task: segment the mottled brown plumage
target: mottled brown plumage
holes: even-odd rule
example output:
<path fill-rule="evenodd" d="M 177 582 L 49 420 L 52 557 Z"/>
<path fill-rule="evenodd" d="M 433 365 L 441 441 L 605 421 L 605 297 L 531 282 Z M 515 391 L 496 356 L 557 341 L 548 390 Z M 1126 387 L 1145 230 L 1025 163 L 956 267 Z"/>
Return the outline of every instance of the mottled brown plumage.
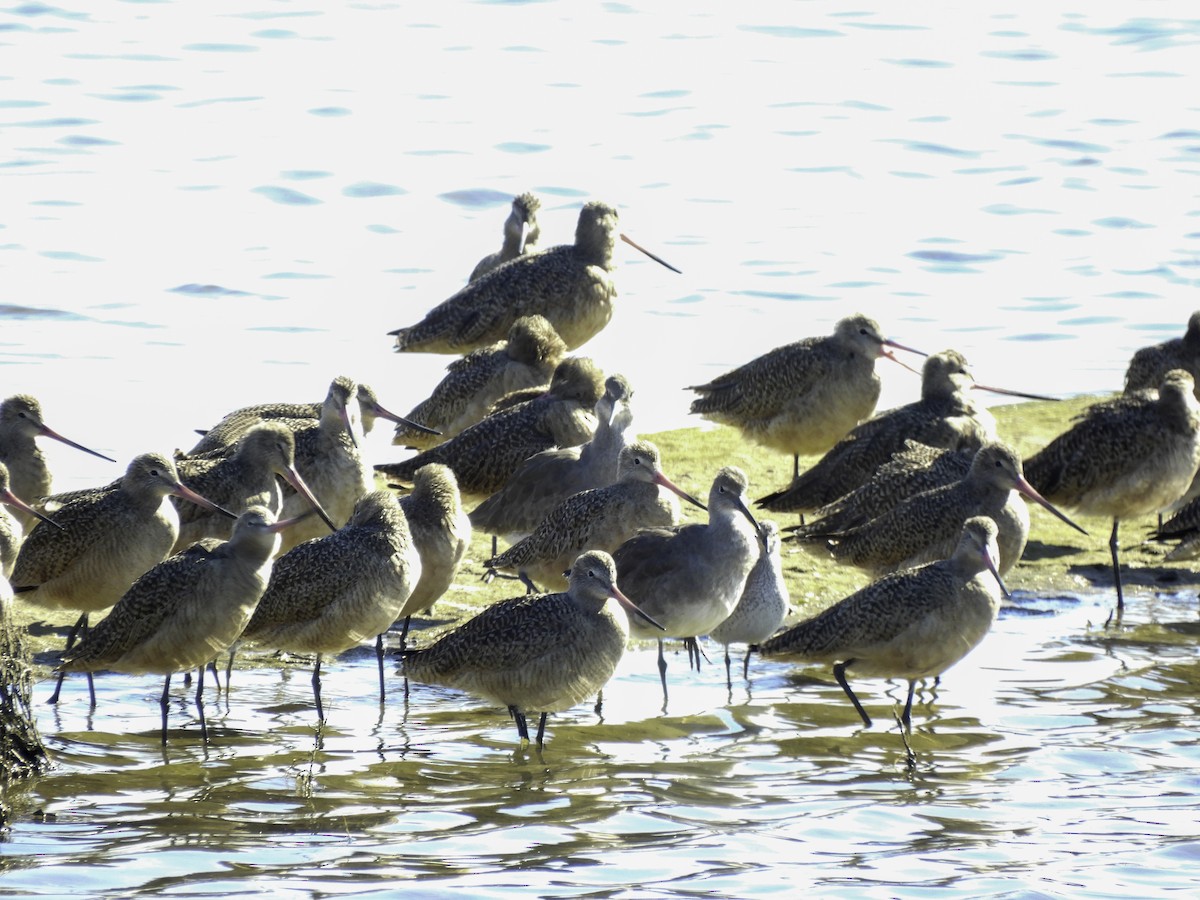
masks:
<path fill-rule="evenodd" d="M 846 531 L 881 515 L 909 498 L 926 491 L 954 483 L 966 476 L 975 455 L 975 450 L 950 450 L 931 447 L 914 441 L 906 441 L 904 450 L 896 453 L 861 486 L 817 510 L 813 521 L 784 529 L 789 533 L 798 534 L 833 533 Z"/>
<path fill-rule="evenodd" d="M 902 346 L 884 338 L 877 323 L 861 314 L 839 320 L 832 336 L 808 338 L 777 348 L 705 384 L 685 388 L 701 394 L 691 404 L 690 412 L 738 429 L 745 437 L 767 448 L 792 455 L 797 476 L 799 455 L 823 454 L 854 427 L 873 413 L 882 387 L 874 365 L 879 356 L 892 356 L 887 348 Z"/>
<path fill-rule="evenodd" d="M 996 439 L 995 419 L 990 412 L 968 396 L 974 383 L 965 358 L 955 350 L 947 350 L 928 356 L 923 366 L 921 400 L 877 414 L 856 426 L 815 464 L 802 474 L 787 488 L 763 497 L 757 505 L 774 512 L 812 512 L 862 485 L 910 439 L 935 447 L 975 450 L 986 441 Z"/>
<path fill-rule="evenodd" d="M 586 202 L 580 213 L 574 244 L 554 246 L 543 252 L 521 256 L 487 273 L 429 311 L 419 323 L 392 331 L 397 351 L 463 354 L 502 339 L 514 321 L 521 316 L 539 314 L 548 319 L 570 350 L 577 348 L 601 330 L 610 321 L 616 290 L 611 276 L 618 216 L 615 208 L 599 201 Z"/>
<path fill-rule="evenodd" d="M 181 482 L 229 511 L 239 513 L 253 506 L 263 506 L 276 517 L 282 512 L 285 494 L 280 479 L 284 479 L 321 517 L 330 531 L 337 527 L 319 503 L 295 467 L 295 438 L 291 429 L 281 422 L 268 419 L 253 427 L 240 438 L 229 456 L 213 458 L 181 459 L 176 463 Z M 175 505 L 180 519 L 180 531 L 172 552 L 177 552 L 202 538 L 229 539 L 235 523 L 226 516 L 193 504 L 177 501 Z"/>
<path fill-rule="evenodd" d="M 1019 456 L 1012 448 L 1000 443 L 988 443 L 978 450 L 966 475 L 957 482 L 915 495 L 874 519 L 842 532 L 830 533 L 817 530 L 800 535 L 801 542 L 825 541 L 833 558 L 877 576 L 949 556 L 957 543 L 965 520 L 975 516 L 986 516 L 994 520 L 999 532 L 999 570 L 1003 575 L 1020 560 L 1028 537 L 1029 513 L 1018 493 L 1032 498 L 1078 529 L 1048 503 L 1025 481 Z"/>
<path fill-rule="evenodd" d="M 847 669 L 865 677 L 905 678 L 910 684 L 902 721 L 909 728 L 915 681 L 938 676 L 979 644 L 995 622 L 1003 592 L 997 571 L 996 525 L 987 517 L 973 517 L 964 522 L 950 558 L 886 576 L 758 647 L 764 657 L 799 661 L 832 663 L 835 676 L 867 727 L 872 722 L 846 680 Z"/>
<path fill-rule="evenodd" d="M 515 720 L 522 742 L 529 739 L 524 713 L 541 712 L 536 742 L 542 746 L 547 713 L 565 710 L 595 695 L 607 683 L 624 653 L 629 633 L 627 612 L 632 606 L 617 587 L 615 563 L 607 553 L 591 552 L 580 555 L 572 567 L 568 592 L 527 595 L 497 602 L 427 648 L 403 653 L 403 671 L 410 680 L 462 689 L 508 709 Z"/>
<path fill-rule="evenodd" d="M 1173 369 L 1181 369 L 1191 374 L 1194 380 L 1194 392 L 1200 389 L 1200 354 L 1200 309 L 1189 317 L 1184 335 L 1161 343 L 1141 348 L 1132 357 L 1125 373 L 1124 388 L 1126 393 L 1149 389 L 1157 389 L 1169 371 Z"/>
<path fill-rule="evenodd" d="M 326 401 L 306 403 L 284 402 L 263 403 L 240 408 L 227 414 L 214 426 L 203 433 L 200 441 L 188 452 L 187 456 L 200 456 L 229 451 L 248 430 L 267 421 L 275 421 L 294 431 L 312 426 L 320 418 Z M 358 422 L 362 434 L 370 434 L 377 420 L 381 418 L 421 431 L 423 427 L 382 407 L 374 390 L 365 384 L 356 384 L 347 378 L 334 379 L 347 387 L 353 386 L 358 406 L 351 406 L 349 412 Z"/>
<path fill-rule="evenodd" d="M 593 409 L 603 392 L 602 374 L 592 360 L 570 356 L 557 366 L 549 391 L 543 396 L 497 413 L 466 429 L 454 438 L 404 461 L 374 466 L 377 472 L 410 484 L 416 469 L 431 462 L 443 463 L 454 470 L 462 494 L 483 498 L 498 490 L 524 460 L 536 453 L 558 446 L 573 446 L 589 440 L 595 428 Z"/>
<path fill-rule="evenodd" d="M 532 529 L 532 533 L 502 553 L 484 562 L 490 570 L 515 570 L 529 586 L 530 581 L 549 589 L 563 589 L 567 583 L 566 574 L 576 556 L 587 550 L 613 551 L 643 528 L 676 525 L 680 517 L 679 503 L 669 494 L 659 490 L 660 486 L 699 506 L 699 502 L 673 484 L 662 471 L 658 449 L 651 442 L 640 440 L 621 450 L 618 481 L 603 487 L 585 490 L 563 499 Z"/>
<path fill-rule="evenodd" d="M 54 523 L 28 504 L 11 490 L 9 472 L 6 465 L 0 461 L 0 576 L 6 578 L 11 575 L 19 549 L 24 537 L 25 530 L 21 522 L 14 513 L 22 513 L 36 521 L 42 520 L 51 522 L 51 527 L 57 527 Z"/>
<path fill-rule="evenodd" d="M 357 503 L 348 524 L 332 534 L 300 544 L 277 559 L 265 592 L 240 639 L 280 650 L 317 654 L 312 682 L 319 721 L 325 719 L 320 694 L 320 657 L 341 652 L 374 637 L 380 670 L 381 702 L 383 698 L 382 636 L 396 619 L 420 577 L 421 561 L 405 516 L 392 492 L 383 490 L 369 493 Z"/>
<path fill-rule="evenodd" d="M 133 583 L 106 617 L 73 648 L 66 650 L 60 672 L 116 671 L 131 674 L 157 674 L 166 676 L 161 704 L 163 744 L 167 738 L 167 703 L 171 674 L 198 668 L 202 687 L 203 667 L 237 639 L 264 591 L 278 541 L 278 532 L 290 523 L 276 521 L 274 515 L 264 507 L 252 506 L 238 517 L 228 541 L 205 539 L 153 566 Z M 206 736 L 199 689 L 197 695 L 202 731 Z"/>
<path fill-rule="evenodd" d="M 51 493 L 51 476 L 44 456 L 36 444 L 36 437 L 47 437 L 111 462 L 111 458 L 69 440 L 45 425 L 40 405 L 34 397 L 22 393 L 7 398 L 0 405 L 0 461 L 8 467 L 12 492 L 30 503 Z M 37 519 L 32 513 L 17 509 L 13 514 L 27 532 L 35 523 Z"/>
<path fill-rule="evenodd" d="M 623 376 L 611 375 L 605 381 L 605 393 L 595 405 L 596 431 L 588 442 L 574 447 L 558 447 L 535 454 L 523 462 L 497 491 L 474 509 L 471 514 L 472 524 L 477 530 L 516 541 L 528 534 L 561 502 L 579 492 L 612 484 L 617 480 L 622 450 L 632 441 L 632 388 Z"/>
<path fill-rule="evenodd" d="M 62 506 L 52 515 L 57 527 L 42 523 L 33 528 L 24 539 L 13 570 L 12 583 L 22 599 L 43 607 L 95 612 L 113 605 L 137 577 L 168 555 L 179 532 L 179 517 L 168 495 L 176 495 L 213 509 L 211 502 L 182 485 L 173 462 L 163 454 L 147 453 L 132 459 L 117 489 L 87 496 Z"/>
<path fill-rule="evenodd" d="M 540 229 L 535 215 L 540 207 L 540 201 L 534 194 L 527 192 L 519 195 L 513 199 L 510 212 L 504 223 L 502 246 L 500 250 L 486 256 L 477 263 L 470 276 L 469 281 L 473 282 L 502 264 L 531 252 L 540 235 Z"/>
<path fill-rule="evenodd" d="M 1200 406 L 1195 398 L 1193 376 L 1177 368 L 1166 375 L 1157 391 L 1143 390 L 1088 407 L 1068 430 L 1024 462 L 1029 480 L 1051 500 L 1082 514 L 1111 517 L 1114 522 L 1109 542 L 1119 611 L 1123 611 L 1123 592 L 1120 577 L 1118 528 L 1120 519 L 1163 512 L 1182 497 L 1191 485 L 1200 457 Z"/>
<path fill-rule="evenodd" d="M 548 386 L 554 370 L 566 354 L 567 348 L 548 321 L 540 315 L 520 317 L 511 326 L 505 339 L 471 352 L 447 365 L 447 373 L 427 398 L 412 409 L 406 417 L 439 431 L 441 435 L 430 435 L 404 424 L 396 425 L 392 444 L 423 450 L 448 440 L 484 418 L 497 400 L 515 391 Z"/>

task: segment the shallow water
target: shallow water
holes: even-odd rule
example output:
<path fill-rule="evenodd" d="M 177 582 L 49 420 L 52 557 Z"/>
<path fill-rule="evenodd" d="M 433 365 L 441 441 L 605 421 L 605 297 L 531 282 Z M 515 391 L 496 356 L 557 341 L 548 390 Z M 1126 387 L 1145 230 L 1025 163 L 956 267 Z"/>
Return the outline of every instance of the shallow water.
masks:
<path fill-rule="evenodd" d="M 202 746 L 190 690 L 173 686 L 168 746 L 160 747 L 157 680 L 110 675 L 97 678 L 98 709 L 90 714 L 82 680 L 69 680 L 59 709 L 37 706 L 57 764 L 51 774 L 17 790 L 18 821 L 0 852 L 0 891 L 9 895 L 246 896 L 387 895 L 409 887 L 435 897 L 453 887 L 490 897 L 520 886 L 539 896 L 768 896 L 812 884 L 822 895 L 1135 896 L 1194 886 L 1200 843 L 1196 833 L 1200 670 L 1197 666 L 1195 585 L 1170 596 L 1134 590 L 1122 628 L 1102 628 L 1112 599 L 1038 598 L 1018 593 L 983 644 L 930 691 L 917 695 L 909 763 L 894 716 L 903 700 L 904 685 L 869 680 L 855 684 L 876 725 L 865 730 L 827 669 L 753 661 L 747 683 L 736 669 L 729 688 L 716 646 L 699 674 L 686 672 L 683 654 L 669 656 L 670 700 L 664 713 L 652 648 L 629 653 L 605 691 L 602 717 L 585 706 L 551 718 L 544 751 L 520 748 L 508 716 L 453 691 L 414 685 L 407 703 L 391 662 L 386 705 L 379 709 L 373 651 L 365 648 L 323 668 L 323 698 L 329 721 L 317 733 L 307 663 L 237 669 L 230 694 L 206 698 L 210 744 Z"/>
<path fill-rule="evenodd" d="M 615 203 L 630 234 L 684 270 L 680 277 L 624 250 L 615 320 L 584 351 L 632 379 L 643 434 L 689 424 L 684 387 L 862 309 L 896 338 L 925 350 L 960 348 L 982 381 L 1055 395 L 1115 389 L 1135 347 L 1178 334 L 1196 302 L 1200 141 L 1194 96 L 1200 34 L 1192 3 L 1163 2 L 1131 8 L 1051 0 L 1026 9 L 991 4 L 691 3 L 685 10 L 557 3 L 217 3 L 22 4 L 0 11 L 0 320 L 5 391 L 38 395 L 52 427 L 123 461 L 142 451 L 184 446 L 229 408 L 269 399 L 318 400 L 340 372 L 375 385 L 385 406 L 403 413 L 429 392 L 446 359 L 392 355 L 386 333 L 455 291 L 478 258 L 497 247 L 510 196 L 530 188 L 542 195 L 542 246 L 569 241 L 580 202 L 592 196 Z M 523 885 L 541 896 L 791 895 L 799 887 L 857 896 L 1132 896 L 1196 887 L 1197 694 L 1195 585 L 1173 595 L 1133 588 L 1123 629 L 1102 630 L 1113 597 L 1017 598 L 1042 614 L 1006 611 L 990 636 L 915 713 L 912 768 L 888 710 L 904 689 L 859 685 L 877 725 L 865 731 L 827 671 L 758 662 L 728 690 L 718 662 L 691 676 L 672 658 L 670 707 L 662 714 L 651 650 L 630 652 L 607 692 L 602 722 L 584 707 L 553 718 L 545 752 L 520 751 L 505 714 L 423 686 L 378 708 L 369 653 L 326 667 L 328 726 L 316 737 L 305 667 L 239 669 L 231 695 L 207 703 L 212 742 L 202 747 L 189 695 L 175 687 L 168 750 L 161 751 L 154 681 L 106 675 L 94 716 L 75 682 L 58 710 L 37 706 L 57 768 L 13 794 L 19 818 L 0 848 L 0 894 L 22 896 L 427 894 L 495 895 Z M 59 490 L 107 482 L 119 468 L 55 445 L 47 448 Z M 884 363 L 884 408 L 916 397 L 916 379 Z M 388 434 L 375 433 L 370 448 L 389 459 Z"/>

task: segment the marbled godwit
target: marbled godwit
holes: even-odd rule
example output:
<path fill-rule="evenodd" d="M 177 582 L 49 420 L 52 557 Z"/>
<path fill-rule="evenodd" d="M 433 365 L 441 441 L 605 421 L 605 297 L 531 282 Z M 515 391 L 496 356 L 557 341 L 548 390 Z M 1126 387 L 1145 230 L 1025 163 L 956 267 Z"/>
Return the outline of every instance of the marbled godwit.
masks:
<path fill-rule="evenodd" d="M 938 676 L 977 646 L 994 624 L 1004 590 L 997 569 L 996 524 L 986 517 L 973 517 L 964 524 L 953 554 L 947 559 L 889 575 L 842 600 L 820 614 L 759 645 L 760 654 L 768 658 L 833 663 L 833 674 L 867 727 L 873 723 L 845 678 L 848 668 L 865 677 L 904 678 L 910 683 L 901 722 L 911 730 L 911 708 L 916 680 Z"/>
<path fill-rule="evenodd" d="M 880 516 L 909 498 L 926 491 L 955 483 L 967 475 L 976 450 L 950 450 L 932 447 L 913 441 L 906 441 L 904 449 L 896 453 L 859 487 L 817 510 L 815 520 L 805 525 L 790 526 L 783 531 L 800 534 L 835 533 L 846 531 Z"/>
<path fill-rule="evenodd" d="M 1155 540 L 1164 541 L 1178 540 L 1178 544 L 1164 557 L 1168 561 L 1189 560 L 1200 556 L 1200 498 L 1195 498 L 1184 505 L 1158 527 L 1152 536 Z"/>
<path fill-rule="evenodd" d="M 326 401 L 312 403 L 279 402 L 258 404 L 234 410 L 227 414 L 212 428 L 201 432 L 201 439 L 188 453 L 189 457 L 229 451 L 250 428 L 268 421 L 277 421 L 294 430 L 311 427 L 312 420 L 320 420 Z M 357 384 L 354 391 L 358 406 L 349 409 L 348 415 L 358 418 L 362 434 L 369 434 L 379 418 L 386 419 L 418 432 L 437 436 L 438 432 L 423 425 L 391 412 L 381 405 L 374 390 L 367 385 Z M 335 379 L 334 385 L 340 380 L 346 385 L 354 385 L 350 379 Z"/>
<path fill-rule="evenodd" d="M 321 656 L 340 653 L 374 636 L 380 676 L 380 703 L 384 701 L 382 635 L 396 619 L 420 578 L 422 564 L 407 521 L 393 493 L 383 490 L 370 492 L 359 501 L 348 523 L 335 533 L 298 545 L 275 561 L 269 583 L 240 639 L 289 652 L 316 654 L 312 682 L 319 723 L 325 720 L 320 692 Z"/>
<path fill-rule="evenodd" d="M 1146 389 L 1157 389 L 1169 371 L 1173 369 L 1182 369 L 1192 375 L 1194 380 L 1200 380 L 1200 309 L 1190 315 L 1184 336 L 1139 349 L 1132 357 L 1125 374 L 1124 389 L 1127 394 Z"/>
<path fill-rule="evenodd" d="M 265 589 L 278 541 L 278 532 L 290 524 L 287 520 L 276 522 L 274 515 L 264 507 L 252 506 L 238 517 L 228 542 L 206 539 L 157 564 L 135 580 L 106 617 L 73 648 L 67 650 L 59 672 L 115 671 L 130 674 L 156 674 L 165 676 L 161 705 L 163 745 L 167 740 L 168 693 L 172 674 L 197 669 L 200 675 L 196 697 L 203 739 L 208 740 L 201 698 L 204 666 L 238 638 Z"/>
<path fill-rule="evenodd" d="M 549 391 L 542 397 L 499 412 L 468 428 L 452 439 L 401 462 L 374 466 L 376 471 L 409 484 L 416 470 L 431 462 L 442 463 L 454 469 L 462 495 L 485 497 L 500 489 L 520 464 L 534 454 L 555 446 L 573 446 L 589 440 L 595 428 L 593 409 L 603 392 L 602 372 L 587 358 L 569 357 L 557 366 Z"/>
<path fill-rule="evenodd" d="M 0 575 L 6 578 L 12 574 L 13 568 L 24 534 L 24 529 L 20 521 L 9 511 L 9 507 L 34 519 L 47 522 L 54 527 L 59 527 L 55 522 L 27 504 L 11 490 L 9 472 L 6 466 L 0 461 Z"/>
<path fill-rule="evenodd" d="M 875 361 L 882 355 L 899 362 L 888 348 L 919 352 L 884 338 L 878 324 L 862 314 L 840 320 L 832 336 L 804 339 L 773 350 L 705 384 L 685 388 L 702 395 L 692 401 L 690 412 L 736 428 L 756 444 L 793 455 L 795 478 L 799 475 L 798 456 L 824 453 L 874 411 L 882 385 L 875 371 Z"/>
<path fill-rule="evenodd" d="M 504 240 L 500 250 L 486 256 L 477 263 L 470 276 L 469 281 L 473 282 L 502 264 L 528 253 L 539 238 L 540 232 L 536 216 L 537 211 L 540 207 L 540 201 L 533 193 L 525 192 L 513 199 L 510 212 L 504 223 Z"/>
<path fill-rule="evenodd" d="M 748 680 L 748 668 L 753 646 L 773 635 L 782 624 L 790 609 L 789 593 L 783 576 L 778 524 L 765 519 L 760 525 L 762 540 L 759 557 L 748 577 L 741 596 L 730 615 L 710 632 L 711 639 L 724 646 L 724 656 L 728 686 L 732 687 L 729 647 L 731 643 L 744 643 L 748 645 L 743 664 L 743 677 Z"/>
<path fill-rule="evenodd" d="M 237 513 L 254 506 L 263 506 L 277 517 L 283 508 L 284 496 L 278 479 L 282 478 L 314 509 L 332 532 L 337 526 L 321 506 L 295 467 L 295 439 L 292 431 L 280 421 L 265 420 L 248 431 L 240 438 L 231 455 L 212 459 L 180 459 L 177 464 L 180 480 L 190 488 L 224 508 Z M 201 538 L 229 539 L 234 524 L 225 516 L 192 504 L 176 501 L 180 522 L 180 530 L 173 552 L 178 552 Z"/>
<path fill-rule="evenodd" d="M 411 535 L 421 560 L 420 577 L 397 617 L 405 619 L 401 643 L 403 648 L 407 636 L 409 620 L 414 613 L 429 609 L 448 589 L 469 546 L 472 533 L 470 518 L 463 507 L 453 470 L 441 464 L 431 463 L 415 471 L 412 491 L 400 498 L 399 503 L 406 517 Z"/>
<path fill-rule="evenodd" d="M 33 501 L 51 493 L 51 476 L 44 457 L 36 443 L 37 437 L 47 437 L 111 462 L 116 460 L 69 440 L 48 427 L 43 420 L 41 407 L 36 399 L 29 395 L 19 394 L 5 399 L 0 405 L 0 461 L 8 466 L 12 491 L 19 497 Z M 36 522 L 36 516 L 18 509 L 14 514 L 27 532 Z"/>
<path fill-rule="evenodd" d="M 964 521 L 975 516 L 989 516 L 998 527 L 999 571 L 1004 575 L 1019 561 L 1027 541 L 1029 526 L 1028 508 L 1017 494 L 1027 496 L 1082 533 L 1087 533 L 1055 508 L 1025 480 L 1019 455 L 1004 443 L 987 443 L 976 452 L 966 476 L 957 482 L 915 495 L 874 519 L 843 532 L 827 533 L 819 530 L 802 532 L 799 537 L 802 542 L 827 541 L 829 552 L 836 559 L 876 576 L 950 556 L 956 546 Z"/>
<path fill-rule="evenodd" d="M 625 650 L 629 632 L 629 618 L 650 620 L 617 587 L 616 568 L 609 554 L 594 551 L 581 554 L 572 565 L 568 592 L 522 596 L 495 603 L 427 648 L 402 652 L 404 675 L 413 681 L 449 686 L 477 695 L 506 708 L 516 723 L 522 744 L 529 741 L 525 712 L 540 712 L 536 741 L 542 748 L 547 714 L 565 710 L 596 694 L 610 679 Z"/>
<path fill-rule="evenodd" d="M 621 452 L 618 480 L 613 484 L 576 493 L 562 501 L 547 514 L 524 539 L 484 563 L 492 572 L 503 569 L 515 570 L 531 592 L 536 591 L 535 582 L 544 588 L 561 589 L 566 586 L 566 575 L 575 557 L 585 550 L 598 550 L 611 553 L 644 528 L 674 526 L 680 519 L 679 504 L 670 495 L 659 490 L 660 486 L 703 509 L 703 504 L 677 486 L 662 472 L 658 450 L 650 441 L 638 440 Z"/>
<path fill-rule="evenodd" d="M 294 431 L 296 469 L 335 525 L 340 527 L 348 520 L 358 500 L 375 487 L 373 476 L 360 448 L 362 436 L 358 413 L 358 385 L 350 379 L 338 376 L 331 384 L 318 419 L 278 420 Z M 281 553 L 285 553 L 300 542 L 328 534 L 328 525 L 309 516 L 290 528 L 281 537 Z M 308 500 L 297 493 L 286 493 L 281 514 L 285 518 L 299 518 L 309 506 Z"/>
<path fill-rule="evenodd" d="M 146 453 L 131 460 L 117 490 L 85 496 L 64 505 L 53 514 L 56 528 L 41 524 L 30 531 L 21 546 L 12 575 L 13 589 L 25 600 L 45 608 L 78 610 L 82 614 L 67 639 L 68 650 L 80 629 L 86 629 L 89 613 L 102 611 L 117 602 L 137 577 L 165 558 L 172 548 L 179 533 L 179 515 L 168 498 L 175 495 L 207 508 L 220 508 L 181 483 L 172 460 L 159 453 Z M 49 701 L 56 703 L 62 678 Z"/>
<path fill-rule="evenodd" d="M 759 528 L 745 501 L 748 479 L 737 467 L 724 467 L 714 479 L 708 498 L 709 523 L 698 523 L 670 528 L 647 528 L 620 546 L 613 554 L 625 592 L 660 626 L 663 637 L 683 638 L 689 654 L 689 663 L 699 667 L 700 652 L 696 637 L 710 632 L 732 612 L 743 592 L 749 574 L 758 558 Z M 637 638 L 658 637 L 658 666 L 666 704 L 666 662 L 663 654 L 662 637 L 636 622 L 631 622 L 631 633 Z"/>
<path fill-rule="evenodd" d="M 471 352 L 447 366 L 447 373 L 427 398 L 410 411 L 407 418 L 424 423 L 442 433 L 435 437 L 402 424 L 396 426 L 393 444 L 423 450 L 449 439 L 484 418 L 495 401 L 515 391 L 549 385 L 554 370 L 566 354 L 566 345 L 543 316 L 535 315 L 518 318 L 510 328 L 506 339 Z"/>
<path fill-rule="evenodd" d="M 594 201 L 586 203 L 580 212 L 574 244 L 556 246 L 539 253 L 519 257 L 479 278 L 428 312 L 419 323 L 392 331 L 397 351 L 463 354 L 503 338 L 513 322 L 522 315 L 541 314 L 549 320 L 569 349 L 576 349 L 597 333 L 609 322 L 616 293 L 612 277 L 618 212 L 610 205 Z M 669 268 L 674 268 L 643 249 L 622 233 L 620 238 Z"/>
<path fill-rule="evenodd" d="M 773 493 L 757 501 L 760 507 L 776 512 L 808 513 L 828 504 L 861 485 L 910 438 L 930 446 L 954 449 L 976 449 L 986 441 L 997 439 L 995 419 L 988 410 L 973 401 L 967 392 L 975 385 L 964 357 L 956 351 L 947 350 L 928 356 L 923 366 L 921 400 L 882 412 L 856 426 L 815 464 L 796 478 L 788 488 Z"/>
<path fill-rule="evenodd" d="M 556 506 L 574 494 L 614 483 L 618 479 L 620 454 L 634 438 L 629 432 L 632 425 L 632 388 L 622 375 L 611 375 L 605 381 L 605 392 L 595 406 L 597 425 L 591 440 L 574 447 L 558 447 L 535 454 L 523 462 L 501 488 L 472 511 L 470 520 L 477 530 L 514 541 L 529 534 Z M 572 560 L 568 559 L 557 571 L 566 572 Z M 647 522 L 646 524 L 673 524 L 673 522 Z M 611 552 L 615 546 L 598 548 Z"/>
<path fill-rule="evenodd" d="M 1157 391 L 1142 391 L 1091 406 L 1080 415 L 1076 424 L 1024 462 L 1029 480 L 1050 499 L 1084 515 L 1110 516 L 1114 522 L 1109 542 L 1119 613 L 1123 611 L 1123 593 L 1120 574 L 1118 529 L 1120 519 L 1161 512 L 1177 502 L 1191 485 L 1200 457 L 1200 408 L 1194 395 L 1194 378 L 1183 369 L 1169 371 Z"/>

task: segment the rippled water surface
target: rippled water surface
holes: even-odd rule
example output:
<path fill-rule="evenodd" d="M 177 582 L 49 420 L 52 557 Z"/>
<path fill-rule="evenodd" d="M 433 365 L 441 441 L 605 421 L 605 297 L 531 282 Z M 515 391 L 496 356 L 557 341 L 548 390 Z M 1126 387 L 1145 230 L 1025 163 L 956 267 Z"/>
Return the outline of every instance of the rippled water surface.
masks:
<path fill-rule="evenodd" d="M 415 685 L 407 702 L 389 665 L 389 699 L 380 710 L 373 653 L 351 654 L 323 670 L 326 729 L 316 732 L 306 663 L 236 669 L 232 691 L 205 703 L 211 743 L 200 745 L 191 692 L 175 685 L 167 749 L 159 746 L 158 682 L 109 674 L 98 679 L 99 709 L 90 715 L 83 681 L 69 681 L 59 710 L 41 706 L 41 722 L 59 764 L 15 798 L 24 816 L 0 850 L 0 890 L 22 895 L 154 893 L 169 896 L 387 894 L 409 887 L 432 895 L 452 887 L 492 896 L 523 886 L 542 896 L 769 895 L 812 885 L 820 892 L 875 896 L 954 894 L 1138 896 L 1196 884 L 1200 707 L 1195 586 L 1178 595 L 1136 594 L 1122 630 L 1102 629 L 1111 597 L 1090 602 L 1017 596 L 984 644 L 915 704 L 911 764 L 893 716 L 903 701 L 903 686 L 863 681 L 858 691 L 877 724 L 866 730 L 827 670 L 757 662 L 728 688 L 720 660 L 689 676 L 680 655 L 670 658 L 670 703 L 663 713 L 653 650 L 630 652 L 605 692 L 602 717 L 585 707 L 551 718 L 545 750 L 520 749 L 507 716 L 453 692 Z"/>
<path fill-rule="evenodd" d="M 405 412 L 438 380 L 445 358 L 393 356 L 387 335 L 457 289 L 479 257 L 497 248 L 509 198 L 529 188 L 542 195 L 542 245 L 570 241 L 580 203 L 594 196 L 619 206 L 624 230 L 684 270 L 680 277 L 624 250 L 614 322 L 584 350 L 635 384 L 642 433 L 688 425 L 683 387 L 863 309 L 909 345 L 963 350 L 982 381 L 1059 394 L 1116 389 L 1133 348 L 1177 334 L 1197 302 L 1200 30 L 1192 3 L 866 4 L 807 2 L 652 4 L 503 3 L 103 2 L 0 9 L 0 354 L 5 390 L 38 395 L 51 426 L 116 458 L 183 445 L 229 408 L 270 399 L 319 399 L 338 372 L 372 383 L 386 406 Z M 210 745 L 198 744 L 194 705 L 177 684 L 167 751 L 158 742 L 158 683 L 106 675 L 92 716 L 80 684 L 69 684 L 61 709 L 37 706 L 57 767 L 12 795 L 19 817 L 0 847 L 0 894 L 151 896 L 505 893 L 518 886 L 546 896 L 817 895 L 1134 896 L 1195 887 L 1198 847 L 1196 590 L 1187 580 L 1177 595 L 1134 591 L 1123 629 L 1102 629 L 1112 597 L 1019 598 L 986 641 L 915 711 L 911 766 L 889 711 L 902 686 L 861 685 L 877 725 L 865 731 L 827 671 L 757 663 L 728 690 L 719 663 L 691 675 L 673 658 L 671 703 L 663 713 L 651 650 L 631 651 L 606 693 L 602 720 L 585 707 L 553 718 L 545 753 L 518 750 L 508 718 L 459 695 L 415 686 L 406 706 L 396 685 L 380 711 L 369 653 L 326 667 L 327 728 L 316 735 L 304 665 L 240 668 L 229 696 L 209 697 Z M 111 464 L 48 446 L 58 489 L 105 483 Z M 914 399 L 915 379 L 888 370 L 881 408 Z M 371 448 L 389 458 L 386 433 Z"/>

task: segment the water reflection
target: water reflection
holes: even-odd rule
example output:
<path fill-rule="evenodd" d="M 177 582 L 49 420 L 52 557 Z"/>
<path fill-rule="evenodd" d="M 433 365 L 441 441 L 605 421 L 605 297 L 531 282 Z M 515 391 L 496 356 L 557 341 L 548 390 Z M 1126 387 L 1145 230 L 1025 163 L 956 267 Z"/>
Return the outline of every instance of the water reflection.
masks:
<path fill-rule="evenodd" d="M 1200 750 L 1191 738 L 1200 721 L 1193 596 L 1140 594 L 1125 628 L 1107 631 L 1085 627 L 1106 600 L 1050 604 L 1041 615 L 1005 614 L 979 650 L 917 695 L 909 766 L 902 737 L 886 710 L 903 704 L 904 685 L 864 681 L 860 696 L 879 719 L 866 730 L 827 671 L 753 660 L 749 683 L 736 676 L 731 690 L 719 663 L 677 680 L 667 714 L 660 716 L 653 649 L 639 649 L 626 657 L 606 692 L 603 718 L 585 706 L 551 718 L 545 751 L 518 747 L 508 716 L 450 690 L 414 685 L 406 703 L 398 680 L 380 711 L 369 652 L 330 665 L 325 683 L 328 723 L 315 728 L 304 661 L 280 668 L 268 658 L 234 673 L 233 691 L 206 706 L 212 740 L 200 744 L 194 720 L 172 728 L 168 748 L 159 746 L 157 689 L 149 680 L 107 675 L 97 679 L 99 707 L 91 717 L 82 691 L 40 714 L 58 765 L 49 776 L 23 788 L 24 813 L 2 851 L 5 888 L 36 895 L 53 893 L 31 865 L 39 853 L 82 890 L 190 893 L 318 890 L 352 880 L 357 893 L 385 892 L 403 878 L 434 891 L 451 885 L 487 895 L 521 883 L 547 896 L 627 891 L 765 893 L 807 877 L 867 894 L 924 885 L 978 896 L 996 883 L 1068 890 L 1079 873 L 1125 854 L 1180 847 L 1154 881 L 1156 890 L 1188 878 Z M 1114 895 L 1143 885 L 1143 867 L 1104 883 Z M 189 691 L 172 697 L 172 716 L 195 716 Z"/>

